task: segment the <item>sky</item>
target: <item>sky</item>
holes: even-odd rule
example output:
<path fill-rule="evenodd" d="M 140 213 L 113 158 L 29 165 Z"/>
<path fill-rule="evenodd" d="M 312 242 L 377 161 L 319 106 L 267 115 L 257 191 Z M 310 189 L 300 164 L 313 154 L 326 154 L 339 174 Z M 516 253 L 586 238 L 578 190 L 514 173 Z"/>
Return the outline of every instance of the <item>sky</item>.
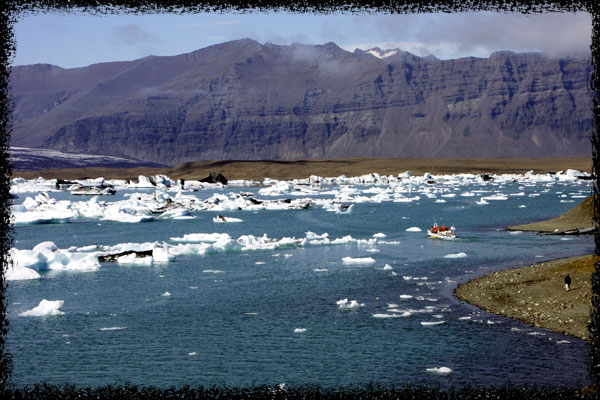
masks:
<path fill-rule="evenodd" d="M 12 65 L 47 63 L 66 68 L 75 68 L 101 62 L 133 60 L 151 55 L 166 56 L 181 54 L 231 40 L 250 38 L 262 43 L 288 45 L 293 43 L 318 44 L 333 42 L 348 51 L 378 47 L 382 49 L 400 49 L 421 56 L 433 55 L 441 59 L 457 58 L 466 56 L 487 57 L 494 51 L 507 50 L 518 52 L 540 51 L 552 57 L 574 56 L 589 57 L 591 40 L 591 16 L 587 13 L 557 13 L 528 14 L 485 12 L 393 15 L 387 14 L 297 14 L 272 12 L 228 13 L 204 13 L 188 15 L 163 14 L 95 16 L 79 12 L 24 15 L 14 26 L 17 49 Z"/>

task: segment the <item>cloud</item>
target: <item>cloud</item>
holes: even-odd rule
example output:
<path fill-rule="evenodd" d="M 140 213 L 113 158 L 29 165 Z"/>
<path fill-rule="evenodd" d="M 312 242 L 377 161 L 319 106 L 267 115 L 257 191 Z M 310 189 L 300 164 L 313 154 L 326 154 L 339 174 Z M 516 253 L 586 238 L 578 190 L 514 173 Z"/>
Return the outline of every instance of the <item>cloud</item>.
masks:
<path fill-rule="evenodd" d="M 113 28 L 111 32 L 111 41 L 113 44 L 130 46 L 145 45 L 157 45 L 162 43 L 161 39 L 153 33 L 142 28 L 137 23 L 129 23 Z"/>
<path fill-rule="evenodd" d="M 552 13 L 530 14 L 484 12 L 471 13 L 397 15 L 378 15 L 368 18 L 357 16 L 357 24 L 353 24 L 367 36 L 382 38 L 376 43 L 388 43 L 387 49 L 397 47 L 421 56 L 432 54 L 440 58 L 453 58 L 470 55 L 486 57 L 492 52 L 502 50 L 512 50 L 518 52 L 532 51 L 545 53 L 554 57 L 566 56 L 589 57 L 591 52 L 591 15 L 587 13 Z M 364 49 L 365 43 L 343 45 L 347 50 L 352 46 Z"/>

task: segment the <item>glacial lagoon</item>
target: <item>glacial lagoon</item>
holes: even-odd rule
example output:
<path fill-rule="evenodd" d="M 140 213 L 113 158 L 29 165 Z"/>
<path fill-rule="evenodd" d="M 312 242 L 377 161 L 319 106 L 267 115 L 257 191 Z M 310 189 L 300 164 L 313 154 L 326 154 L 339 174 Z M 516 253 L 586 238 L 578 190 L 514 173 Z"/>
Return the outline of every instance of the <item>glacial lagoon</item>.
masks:
<path fill-rule="evenodd" d="M 227 187 L 188 182 L 183 186 L 162 176 L 136 182 L 94 180 L 85 185 L 113 184 L 118 193 L 112 196 L 75 196 L 67 190 L 56 190 L 56 182 L 13 180 L 14 206 L 14 270 L 8 272 L 8 316 L 11 323 L 6 347 L 13 357 L 13 380 L 17 387 L 42 382 L 93 386 L 128 383 L 164 387 L 201 384 L 207 386 L 318 384 L 328 386 L 376 383 L 387 385 L 499 385 L 507 383 L 576 386 L 587 384 L 588 343 L 482 311 L 453 297 L 456 284 L 500 269 L 593 252 L 592 236 L 539 236 L 533 233 L 505 231 L 507 226 L 555 217 L 573 207 L 591 193 L 590 183 L 573 170 L 557 175 L 498 175 L 487 181 L 476 175 L 412 176 L 407 173 L 385 178 L 375 174 L 353 178 L 317 178 L 296 181 L 232 182 Z M 425 231 L 434 222 L 456 226 L 457 240 L 429 240 Z M 120 257 L 116 262 L 99 261 L 98 255 L 123 253 L 137 251 Z"/>

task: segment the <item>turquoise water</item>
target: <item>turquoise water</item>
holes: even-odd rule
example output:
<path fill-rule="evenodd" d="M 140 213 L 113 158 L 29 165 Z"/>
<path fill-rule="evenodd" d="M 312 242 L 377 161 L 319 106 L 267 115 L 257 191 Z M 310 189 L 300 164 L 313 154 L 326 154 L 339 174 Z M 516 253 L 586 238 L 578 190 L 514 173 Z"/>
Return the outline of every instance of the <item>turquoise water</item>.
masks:
<path fill-rule="evenodd" d="M 224 212 L 220 214 L 244 220 L 236 224 L 214 224 L 214 212 L 197 212 L 194 220 L 166 220 L 134 224 L 99 221 L 87 221 L 67 224 L 19 226 L 15 228 L 15 248 L 28 249 L 43 241 L 53 240 L 59 248 L 97 244 L 108 245 L 127 242 L 166 241 L 185 234 L 226 232 L 234 238 L 247 234 L 277 238 L 288 236 L 304 237 L 305 232 L 328 233 L 331 239 L 348 235 L 364 240 L 381 231 L 387 236 L 375 246 L 336 245 L 178 257 L 175 262 L 148 267 L 105 263 L 93 272 L 59 271 L 42 272 L 42 280 L 9 282 L 8 290 L 10 327 L 7 346 L 14 358 L 13 381 L 18 386 L 42 382 L 97 386 L 112 383 L 129 383 L 164 387 L 187 384 L 217 385 L 302 384 L 343 385 L 374 382 L 383 384 L 498 385 L 503 383 L 577 385 L 588 383 L 586 362 L 589 347 L 585 342 L 483 312 L 452 297 L 455 285 L 494 270 L 593 251 L 593 237 L 538 236 L 530 233 L 510 234 L 504 230 L 505 226 L 557 216 L 583 199 L 565 204 L 563 194 L 591 192 L 584 183 L 530 187 L 510 182 L 499 189 L 505 194 L 525 192 L 525 196 L 511 196 L 505 201 L 489 201 L 489 205 L 476 205 L 477 197 L 453 197 L 440 204 L 424 196 L 415 203 L 357 203 L 350 214 L 337 214 L 317 208 L 306 210 Z M 38 305 L 42 299 L 64 300 L 63 315 L 37 318 L 17 315 Z M 455 224 L 459 238 L 455 241 L 427 240 L 425 232 L 435 216 L 440 223 Z M 388 314 L 389 304 L 396 304 L 398 309 L 415 311 L 409 317 L 377 318 L 373 314 Z M 343 257 L 372 257 L 376 263 L 368 265 L 343 265 Z M 335 302 L 347 298 L 365 306 L 342 311 Z M 426 370 L 446 366 L 454 372 L 444 376 Z M 465 253 L 467 257 L 446 259 L 444 255 Z M 216 191 L 196 192 L 197 197 L 206 198 Z M 423 326 L 422 322 L 445 321 L 441 325 Z M 423 232 L 406 232 L 407 227 L 421 227 Z M 69 198 L 67 193 L 54 193 L 52 197 Z M 237 192 L 241 189 L 223 189 L 216 192 Z M 473 184 L 463 190 L 482 189 Z M 104 200 L 122 199 L 122 194 Z"/>

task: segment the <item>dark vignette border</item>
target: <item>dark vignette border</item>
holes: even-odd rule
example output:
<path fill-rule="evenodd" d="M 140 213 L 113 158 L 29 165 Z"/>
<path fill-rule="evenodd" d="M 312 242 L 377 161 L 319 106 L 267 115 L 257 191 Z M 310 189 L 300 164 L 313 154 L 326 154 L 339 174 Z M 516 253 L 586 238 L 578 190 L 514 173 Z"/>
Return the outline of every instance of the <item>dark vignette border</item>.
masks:
<path fill-rule="evenodd" d="M 593 90 L 594 126 L 591 140 L 595 181 L 592 194 L 600 195 L 600 102 L 598 95 L 600 88 L 600 72 L 595 69 L 600 52 L 600 5 L 594 0 L 361 0 L 357 4 L 349 0 L 303 0 L 299 1 L 281 0 L 204 0 L 0 0 L 0 36 L 3 45 L 0 54 L 0 103 L 0 394 L 2 398 L 25 399 L 61 398 L 66 399 L 97 398 L 160 399 L 183 398 L 210 398 L 269 399 L 298 398 L 306 399 L 337 398 L 413 399 L 422 398 L 445 399 L 520 399 L 525 398 L 548 399 L 600 398 L 600 263 L 596 264 L 595 272 L 592 276 L 592 307 L 590 324 L 591 348 L 589 358 L 589 370 L 592 387 L 579 389 L 524 387 L 511 386 L 480 388 L 467 387 L 444 390 L 434 387 L 384 387 L 376 385 L 323 388 L 315 385 L 291 387 L 287 389 L 265 386 L 241 388 L 186 386 L 180 388 L 160 389 L 152 387 L 122 386 L 107 386 L 95 388 L 80 388 L 40 384 L 23 389 L 14 389 L 11 380 L 11 355 L 4 349 L 8 328 L 5 270 L 12 262 L 9 253 L 13 240 L 9 208 L 10 202 L 9 185 L 12 172 L 8 154 L 9 140 L 12 129 L 12 100 L 9 92 L 10 64 L 15 54 L 16 46 L 12 25 L 24 15 L 48 12 L 65 12 L 74 11 L 95 14 L 132 13 L 138 14 L 163 12 L 178 13 L 220 12 L 231 11 L 242 12 L 283 11 L 311 13 L 343 12 L 347 13 L 370 12 L 395 13 L 489 11 L 530 13 L 587 11 L 592 14 L 592 73 L 589 87 Z M 600 196 L 594 196 L 594 214 L 597 227 L 600 220 Z M 600 255 L 600 232 L 595 234 L 596 254 Z"/>

